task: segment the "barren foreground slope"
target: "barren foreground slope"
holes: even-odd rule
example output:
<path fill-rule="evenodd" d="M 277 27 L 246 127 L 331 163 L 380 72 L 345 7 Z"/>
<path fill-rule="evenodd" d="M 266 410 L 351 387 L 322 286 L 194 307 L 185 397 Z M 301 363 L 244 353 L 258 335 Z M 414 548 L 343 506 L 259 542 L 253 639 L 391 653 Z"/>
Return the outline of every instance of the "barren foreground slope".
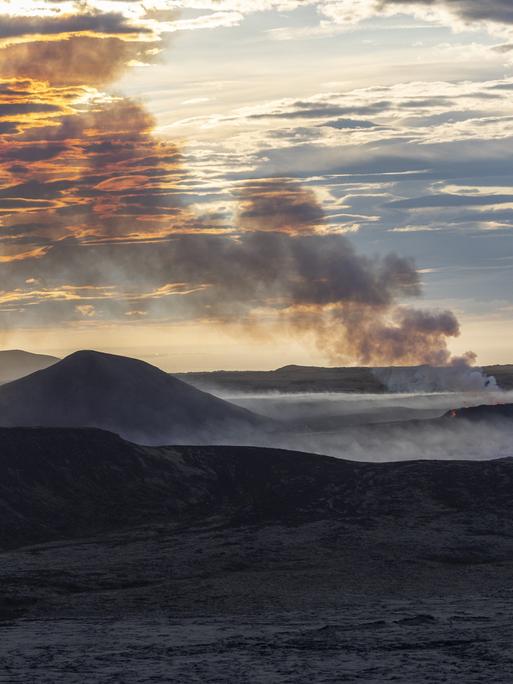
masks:
<path fill-rule="evenodd" d="M 513 677 L 511 584 L 513 577 L 513 459 L 484 462 L 416 462 L 380 464 L 355 463 L 294 452 L 236 447 L 183 447 L 141 448 L 100 430 L 11 430 L 1 430 L 0 474 L 1 542 L 5 550 L 0 556 L 0 667 L 7 681 L 77 684 L 83 682 L 389 682 L 508 682 Z"/>

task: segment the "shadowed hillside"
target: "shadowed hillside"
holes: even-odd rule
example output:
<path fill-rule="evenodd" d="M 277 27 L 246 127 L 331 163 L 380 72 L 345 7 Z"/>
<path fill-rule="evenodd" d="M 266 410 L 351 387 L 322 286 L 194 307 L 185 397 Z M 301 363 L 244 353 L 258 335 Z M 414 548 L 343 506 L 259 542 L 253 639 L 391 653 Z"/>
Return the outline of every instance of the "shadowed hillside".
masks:
<path fill-rule="evenodd" d="M 498 365 L 486 367 L 483 369 L 486 373 L 495 377 L 500 388 L 504 390 L 513 390 L 513 365 L 509 364 L 504 365 Z"/>
<path fill-rule="evenodd" d="M 472 407 L 468 407 L 456 409 L 445 415 L 448 417 L 462 419 L 473 422 L 480 421 L 494 422 L 499 421 L 507 421 L 509 422 L 513 420 L 513 404 L 496 404 L 492 405 L 483 405 Z"/>
<path fill-rule="evenodd" d="M 200 391 L 144 362 L 130 358 L 83 350 L 73 354 L 51 367 L 0 387 L 0 426 L 96 427 L 110 430 L 132 440 L 154 444 L 173 441 L 200 442 L 224 435 L 227 439 L 233 430 L 237 429 L 239 436 L 263 422 L 251 412 Z"/>
<path fill-rule="evenodd" d="M 0 352 L 0 385 L 6 383 L 13 381 L 37 371 L 47 368 L 59 361 L 56 357 L 31 353 L 20 350 L 6 350 Z"/>
<path fill-rule="evenodd" d="M 133 682 L 150 681 L 297 682 L 320 681 L 311 668 L 329 682 L 342 671 L 344 681 L 440 682 L 440 662 L 447 662 L 456 682 L 509 682 L 513 661 L 503 645 L 511 643 L 511 564 L 513 560 L 513 459 L 484 462 L 450 462 L 356 463 L 296 452 L 239 447 L 139 447 L 98 429 L 0 429 L 0 585 L 0 633 L 4 670 L 12 682 L 41 681 L 63 684 L 105 680 Z M 491 662 L 499 674 L 490 678 Z"/>
<path fill-rule="evenodd" d="M 411 526 L 424 524 L 426 520 L 456 513 L 505 516 L 513 522 L 513 459 L 506 459 L 489 462 L 433 462 L 425 461 L 381 464 L 359 463 L 297 452 L 247 447 L 141 447 L 127 442 L 112 434 L 97 430 L 26 429 L 2 429 L 0 461 L 0 542 L 4 547 L 61 537 L 72 537 L 156 522 L 189 522 L 215 515 L 234 525 L 253 523 L 295 523 L 331 519 L 364 526 L 387 520 L 395 525 L 401 520 Z"/>

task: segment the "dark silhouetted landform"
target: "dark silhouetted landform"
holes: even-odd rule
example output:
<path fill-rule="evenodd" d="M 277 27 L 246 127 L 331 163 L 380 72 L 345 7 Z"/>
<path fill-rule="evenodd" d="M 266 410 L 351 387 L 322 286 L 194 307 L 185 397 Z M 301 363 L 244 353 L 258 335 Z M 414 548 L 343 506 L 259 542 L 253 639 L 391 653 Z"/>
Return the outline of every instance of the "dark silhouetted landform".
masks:
<path fill-rule="evenodd" d="M 296 392 L 320 392 L 385 393 L 388 389 L 383 379 L 393 368 L 349 367 L 327 367 L 288 365 L 278 369 L 267 371 L 232 371 L 192 372 L 177 373 L 173 375 L 189 384 L 205 391 L 262 392 L 271 391 L 291 393 Z M 0 351 L 0 385 L 19 379 L 39 370 L 44 369 L 58 362 L 60 358 L 17 350 Z M 483 366 L 484 374 L 495 377 L 500 388 L 506 390 L 513 390 L 513 365 Z M 401 372 L 414 374 L 419 367 L 402 367 Z"/>
<path fill-rule="evenodd" d="M 441 666 L 463 682 L 510 682 L 513 666 L 507 646 L 512 641 L 511 570 L 513 559 L 513 459 L 489 461 L 417 461 L 377 464 L 351 462 L 303 453 L 246 447 L 139 447 L 107 432 L 91 429 L 12 429 L 0 429 L 0 635 L 4 668 L 9 681 L 41 681 L 63 684 L 110 680 L 137 684 L 142 681 L 297 682 L 345 680 L 371 681 L 440 682 Z"/>
<path fill-rule="evenodd" d="M 130 443 L 111 433 L 93 429 L 17 429 L 0 429 L 0 544 L 5 548 L 41 541 L 90 535 L 159 522 L 189 524 L 212 517 L 234 526 L 261 524 L 300 524 L 329 519 L 364 527 L 377 524 L 422 526 L 429 520 L 441 520 L 456 515 L 501 516 L 513 523 L 513 458 L 485 462 L 465 461 L 420 461 L 378 464 L 360 463 L 298 452 L 250 447 L 206 447 L 196 446 L 143 447 Z"/>
<path fill-rule="evenodd" d="M 507 364 L 503 365 L 496 365 L 484 367 L 483 370 L 488 374 L 495 378 L 499 387 L 504 390 L 513 390 L 513 364 Z"/>
<path fill-rule="evenodd" d="M 37 371 L 47 368 L 59 361 L 56 357 L 46 355 L 36 354 L 20 350 L 6 350 L 0 352 L 0 385 L 6 383 L 13 381 Z"/>
<path fill-rule="evenodd" d="M 393 368 L 348 367 L 323 367 L 290 365 L 271 371 L 222 371 L 183 373 L 175 376 L 196 387 L 209 391 L 250 392 L 280 392 L 284 393 L 305 392 L 316 392 L 385 393 L 388 387 L 381 379 L 389 374 Z M 513 389 L 513 365 L 482 367 L 485 374 L 496 378 L 499 388 L 505 390 Z M 398 370 L 407 377 L 409 373 L 413 376 L 420 367 L 405 367 Z"/>
<path fill-rule="evenodd" d="M 265 422 L 249 411 L 205 393 L 144 362 L 130 358 L 90 351 L 77 352 L 48 368 L 0 387 L 0 425 L 6 427 L 29 426 L 56 427 L 95 427 L 110 430 L 135 441 L 155 444 L 173 441 L 203 441 L 230 435 L 234 429 L 240 437 L 247 431 Z"/>
<path fill-rule="evenodd" d="M 462 419 L 470 422 L 483 421 L 487 422 L 494 421 L 513 421 L 513 404 L 495 404 L 493 405 L 483 405 L 472 407 L 461 408 L 450 411 L 445 417 L 450 418 Z"/>
<path fill-rule="evenodd" d="M 212 391 L 221 390 L 239 392 L 261 392 L 272 391 L 288 393 L 297 392 L 343 392 L 382 393 L 386 391 L 386 387 L 374 374 L 372 368 L 335 368 L 308 366 L 289 365 L 279 369 L 268 371 L 228 371 L 198 372 L 175 374 L 181 379 L 199 388 Z"/>

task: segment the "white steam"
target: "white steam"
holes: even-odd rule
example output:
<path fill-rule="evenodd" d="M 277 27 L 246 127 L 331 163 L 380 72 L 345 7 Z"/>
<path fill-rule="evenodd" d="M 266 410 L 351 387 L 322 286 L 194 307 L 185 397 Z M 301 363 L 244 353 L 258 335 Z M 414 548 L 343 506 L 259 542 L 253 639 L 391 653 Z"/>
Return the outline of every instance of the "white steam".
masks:
<path fill-rule="evenodd" d="M 498 386 L 494 377 L 488 376 L 479 368 L 470 366 L 465 359 L 459 359 L 445 367 L 434 367 L 430 366 L 377 368 L 373 370 L 374 374 L 387 388 L 391 392 L 456 392 L 498 391 Z"/>
<path fill-rule="evenodd" d="M 282 422 L 283 429 L 272 435 L 263 433 L 251 439 L 254 446 L 265 446 L 317 453 L 350 460 L 379 462 L 426 459 L 447 460 L 459 459 L 484 460 L 513 456 L 513 422 L 505 419 L 485 423 L 440 418 L 453 408 L 476 406 L 484 404 L 513 403 L 513 393 L 483 388 L 474 392 L 418 394 L 371 395 L 334 393 L 328 394 L 272 394 L 230 395 L 230 401 Z"/>

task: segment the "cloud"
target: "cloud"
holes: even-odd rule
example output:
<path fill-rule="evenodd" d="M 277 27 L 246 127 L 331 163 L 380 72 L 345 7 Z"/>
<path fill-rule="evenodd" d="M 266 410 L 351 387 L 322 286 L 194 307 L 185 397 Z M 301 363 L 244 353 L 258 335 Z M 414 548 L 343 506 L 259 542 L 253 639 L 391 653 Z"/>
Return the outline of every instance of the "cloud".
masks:
<path fill-rule="evenodd" d="M 84 93 L 80 89 L 75 93 L 78 101 L 74 103 L 65 96 L 66 104 L 57 118 L 34 122 L 21 119 L 21 115 L 39 116 L 41 112 L 17 105 L 16 132 L 4 140 L 4 145 L 0 150 L 0 174 L 4 179 L 0 189 L 0 215 L 3 214 L 3 232 L 8 235 L 16 231 L 19 239 L 23 234 L 21 226 L 27 225 L 27 213 L 32 214 L 24 245 L 9 238 L 3 242 L 4 258 L 20 258 L 17 249 L 25 253 L 27 241 L 34 239 L 37 225 L 37 239 L 46 238 L 48 250 L 57 241 L 72 237 L 92 240 L 151 240 L 173 231 L 173 226 L 185 231 L 188 220 L 177 186 L 182 176 L 179 151 L 173 144 L 159 141 L 152 136 L 153 121 L 140 104 L 127 99 L 96 100 L 85 108 L 81 98 Z M 23 81 L 24 97 L 29 103 L 35 98 L 51 101 L 62 97 L 62 90 L 39 82 Z M 10 88 L 17 93 L 21 93 L 21 86 L 9 80 Z M 66 96 L 76 91 L 65 88 Z M 53 109 L 46 116 L 54 115 Z"/>
<path fill-rule="evenodd" d="M 333 128 L 339 130 L 353 130 L 374 128 L 377 126 L 371 121 L 366 120 L 344 119 L 338 119 L 336 120 L 331 120 L 327 121 L 322 124 L 324 126 Z"/>
<path fill-rule="evenodd" d="M 265 112 L 250 114 L 250 118 L 255 119 L 306 119 L 304 120 L 350 115 L 370 115 L 386 111 L 391 105 L 390 101 L 383 100 L 370 103 L 359 105 L 355 103 L 345 105 L 326 102 L 310 101 L 297 101 L 289 103 L 284 107 Z"/>
<path fill-rule="evenodd" d="M 220 137 L 211 150 L 198 141 L 198 173 L 175 143 L 157 138 L 154 121 L 141 103 L 111 92 L 110 86 L 131 61 L 152 62 L 160 36 L 171 31 L 237 23 L 245 13 L 271 7 L 292 10 L 298 3 L 232 3 L 195 3 L 195 10 L 219 10 L 192 19 L 160 18 L 161 6 L 148 13 L 139 2 L 121 4 L 116 12 L 102 12 L 100 7 L 65 15 L 59 2 L 53 15 L 9 17 L 0 34 L 9 44 L 0 51 L 0 125 L 4 126 L 0 143 L 0 283 L 0 315 L 6 325 L 51 325 L 68 322 L 95 325 L 102 321 L 200 319 L 261 329 L 269 322 L 312 340 L 331 358 L 372 363 L 450 363 L 448 341 L 460 333 L 454 314 L 407 306 L 422 295 L 422 284 L 413 260 L 392 251 L 360 250 L 338 229 L 358 231 L 379 221 L 385 228 L 403 212 L 408 215 L 423 198 L 465 194 L 435 185 L 467 169 L 472 147 L 483 130 L 503 136 L 509 124 L 501 117 L 485 116 L 508 96 L 490 82 L 487 99 L 471 84 L 402 85 L 274 102 L 216 118 L 216 126 L 255 125 L 256 135 Z M 463 98 L 473 106 L 473 117 L 450 122 L 445 115 Z M 497 170 L 495 159 L 479 168 L 480 177 Z M 465 155 L 454 154 L 454 145 L 469 142 Z"/>
<path fill-rule="evenodd" d="M 237 224 L 242 230 L 254 230 L 275 232 L 304 233 L 312 233 L 324 226 L 324 215 L 312 191 L 301 187 L 291 179 L 261 179 L 254 181 L 249 181 L 242 186 L 237 194 L 239 202 Z"/>
<path fill-rule="evenodd" d="M 459 195 L 447 193 L 435 194 L 422 197 L 418 197 L 390 202 L 387 206 L 391 208 L 404 209 L 420 209 L 450 207 L 481 206 L 495 206 L 503 204 L 508 204 L 513 205 L 513 194 L 509 195 L 491 194 L 493 195 L 484 195 L 480 194 L 476 195 Z"/>
<path fill-rule="evenodd" d="M 267 211 L 251 212 L 252 230 L 233 235 L 177 234 L 157 243 L 109 242 L 100 243 L 57 241 L 44 256 L 31 260 L 4 263 L 0 271 L 5 280 L 19 285 L 2 297 L 8 307 L 5 320 L 34 321 L 74 319 L 81 306 L 94 307 L 95 317 L 120 317 L 135 309 L 153 317 L 202 318 L 259 329 L 263 320 L 274 319 L 279 325 L 300 335 L 312 336 L 323 351 L 335 359 L 357 359 L 362 362 L 417 362 L 443 364 L 451 361 L 446 338 L 460 334 L 457 322 L 453 314 L 421 311 L 400 306 L 397 301 L 403 297 L 417 297 L 420 293 L 419 276 L 412 261 L 392 254 L 371 258 L 358 254 L 345 236 L 259 231 L 260 226 L 267 227 Z M 298 187 L 296 192 L 280 178 L 276 186 L 281 198 L 286 227 L 300 211 L 317 220 L 320 210 L 312 196 Z M 265 195 L 271 191 L 272 179 L 256 186 L 255 205 L 259 206 L 263 184 Z M 241 216 L 247 215 L 248 194 L 255 190 L 253 185 L 243 193 Z M 34 290 L 31 281 L 47 283 L 45 290 Z"/>
<path fill-rule="evenodd" d="M 513 10 L 509 0 L 490 0 L 485 3 L 478 0 L 319 0 L 318 7 L 323 16 L 339 25 L 345 25 L 359 22 L 377 15 L 390 16 L 401 14 L 410 14 L 428 21 L 436 21 L 443 24 L 448 24 L 458 28 L 474 29 L 479 25 L 493 29 L 513 23 Z"/>
<path fill-rule="evenodd" d="M 453 13 L 457 16 L 461 16 L 465 21 L 492 21 L 500 23 L 513 23 L 513 6 L 509 0 L 488 0 L 484 3 L 478 0 L 379 0 L 377 8 L 385 10 L 395 5 L 399 9 L 408 11 L 416 7 L 425 8 L 436 12 L 439 9 L 446 9 Z"/>
<path fill-rule="evenodd" d="M 317 232 L 345 232 L 365 254 L 396 252 L 404 255 L 415 254 L 422 269 L 431 269 L 422 276 L 427 297 L 443 308 L 491 310 L 488 298 L 510 297 L 507 285 L 513 263 L 506 260 L 510 247 L 513 216 L 509 202 L 513 177 L 510 160 L 513 150 L 511 84 L 508 78 L 499 80 L 424 81 L 338 91 L 329 83 L 330 91 L 298 99 L 286 99 L 263 102 L 218 116 L 207 141 L 216 140 L 211 153 L 205 153 L 203 142 L 197 158 L 203 181 L 218 189 L 248 177 L 266 176 L 270 170 L 277 176 L 294 175 L 294 181 L 314 191 L 325 212 L 325 222 Z M 359 119 L 372 122 L 375 127 L 331 129 L 328 125 L 332 108 L 376 109 Z M 190 131 L 209 127 L 209 118 L 197 117 Z M 302 119 L 295 114 L 316 109 L 316 118 Z"/>
<path fill-rule="evenodd" d="M 133 60 L 142 61 L 154 60 L 155 56 L 151 54 L 151 48 L 146 44 L 132 43 L 116 38 L 100 38 L 81 36 L 57 41 L 37 41 L 11 45 L 0 50 L 0 74 L 5 78 L 27 78 L 37 81 L 47 81 L 56 86 L 102 86 L 111 82 L 118 78 Z"/>
<path fill-rule="evenodd" d="M 153 31 L 147 26 L 132 22 L 120 13 L 108 12 L 109 13 L 93 12 L 89 13 L 49 16 L 0 16 L 0 44 L 8 45 L 13 43 L 31 41 L 35 39 L 64 39 L 75 36 L 119 37 L 136 40 L 145 38 L 154 39 Z"/>

